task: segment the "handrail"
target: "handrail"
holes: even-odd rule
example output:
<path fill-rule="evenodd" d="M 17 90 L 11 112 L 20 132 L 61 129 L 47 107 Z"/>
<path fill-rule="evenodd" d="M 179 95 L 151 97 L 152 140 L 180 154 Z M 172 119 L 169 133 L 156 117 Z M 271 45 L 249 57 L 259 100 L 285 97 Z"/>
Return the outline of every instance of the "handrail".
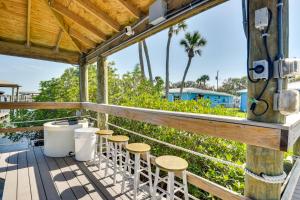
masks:
<path fill-rule="evenodd" d="M 175 149 L 188 153 L 207 159 L 212 161 L 217 162 L 237 168 L 244 170 L 244 167 L 241 165 L 225 160 L 224 160 L 207 155 L 197 152 L 181 147 L 156 139 L 152 138 L 136 132 L 127 129 L 116 125 L 108 122 L 108 125 L 127 132 L 138 136 L 157 143 L 167 146 L 171 148 Z"/>
<path fill-rule="evenodd" d="M 79 109 L 81 108 L 81 104 L 78 102 L 1 102 L 0 105 L 0 109 Z"/>
<path fill-rule="evenodd" d="M 160 110 L 148 109 L 102 104 L 98 104 L 87 102 L 21 102 L 11 102 L 7 103 L 0 103 L 0 109 L 85 109 L 117 116 L 161 126 L 170 127 L 195 133 L 241 142 L 246 144 L 253 145 L 275 150 L 287 151 L 297 140 L 300 135 L 300 114 L 291 116 L 287 118 L 288 123 L 284 124 L 276 124 L 257 122 L 240 118 L 223 116 L 177 112 L 173 112 Z"/>
<path fill-rule="evenodd" d="M 295 189 L 300 177 L 300 159 L 296 159 L 296 162 L 295 162 L 293 167 L 290 173 L 290 178 L 286 186 L 284 191 L 283 192 L 281 200 L 291 200 L 293 195 L 295 191 Z"/>
<path fill-rule="evenodd" d="M 247 144 L 278 150 L 287 151 L 290 143 L 289 138 L 289 127 L 284 125 L 256 122 L 235 117 L 219 116 L 199 114 L 167 111 L 150 109 L 138 108 L 104 104 L 99 104 L 84 102 L 82 104 L 83 109 L 91 110 L 96 112 L 105 113 L 116 116 L 148 123 L 158 125 L 174 128 L 195 133 L 231 140 L 241 142 Z M 300 130 L 293 129 L 295 130 L 294 135 L 300 134 Z"/>

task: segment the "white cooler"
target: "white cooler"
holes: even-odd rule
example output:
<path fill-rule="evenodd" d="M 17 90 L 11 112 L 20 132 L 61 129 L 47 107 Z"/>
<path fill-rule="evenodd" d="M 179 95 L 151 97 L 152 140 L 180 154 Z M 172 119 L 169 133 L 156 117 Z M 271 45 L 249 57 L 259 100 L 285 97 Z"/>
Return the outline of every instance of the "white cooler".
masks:
<path fill-rule="evenodd" d="M 94 157 L 96 141 L 96 135 L 95 133 L 100 129 L 96 128 L 78 128 L 80 129 L 75 129 L 74 133 L 75 143 L 75 159 L 79 161 L 88 161 L 93 159 Z"/>
<path fill-rule="evenodd" d="M 73 153 L 74 153 L 75 149 L 74 134 L 74 130 L 80 128 L 88 127 L 88 121 L 86 120 L 79 120 L 78 122 L 74 123 L 70 123 L 67 121 L 63 121 L 49 122 L 44 124 L 44 152 L 46 156 L 53 157 L 63 157 L 68 156 Z"/>

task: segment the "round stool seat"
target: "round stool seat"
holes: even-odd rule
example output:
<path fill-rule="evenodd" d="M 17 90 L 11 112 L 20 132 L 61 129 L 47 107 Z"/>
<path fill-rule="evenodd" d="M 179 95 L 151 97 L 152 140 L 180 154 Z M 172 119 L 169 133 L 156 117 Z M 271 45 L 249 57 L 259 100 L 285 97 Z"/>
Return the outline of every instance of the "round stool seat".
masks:
<path fill-rule="evenodd" d="M 98 135 L 104 135 L 102 136 L 111 135 L 115 132 L 112 130 L 100 130 L 95 133 Z"/>
<path fill-rule="evenodd" d="M 126 146 L 126 150 L 130 151 L 128 152 L 137 153 L 142 153 L 149 152 L 151 148 L 150 145 L 143 143 L 132 143 L 127 145 Z"/>
<path fill-rule="evenodd" d="M 170 172 L 181 171 L 186 170 L 188 167 L 188 162 L 186 160 L 176 156 L 165 155 L 167 156 L 161 156 L 156 158 L 155 161 L 156 165 L 160 168 L 166 171 L 172 171 Z"/>
<path fill-rule="evenodd" d="M 107 139 L 111 142 L 120 143 L 129 141 L 129 137 L 121 135 L 115 135 L 117 136 L 112 136 Z"/>

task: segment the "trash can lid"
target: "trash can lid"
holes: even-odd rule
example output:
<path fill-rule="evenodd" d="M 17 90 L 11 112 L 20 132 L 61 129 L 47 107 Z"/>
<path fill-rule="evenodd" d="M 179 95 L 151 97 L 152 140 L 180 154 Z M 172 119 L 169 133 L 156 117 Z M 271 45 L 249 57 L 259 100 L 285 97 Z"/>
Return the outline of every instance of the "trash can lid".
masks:
<path fill-rule="evenodd" d="M 80 132 L 81 133 L 94 133 L 100 130 L 97 128 L 78 128 L 80 129 L 75 129 L 75 132 L 79 132 L 78 133 Z"/>

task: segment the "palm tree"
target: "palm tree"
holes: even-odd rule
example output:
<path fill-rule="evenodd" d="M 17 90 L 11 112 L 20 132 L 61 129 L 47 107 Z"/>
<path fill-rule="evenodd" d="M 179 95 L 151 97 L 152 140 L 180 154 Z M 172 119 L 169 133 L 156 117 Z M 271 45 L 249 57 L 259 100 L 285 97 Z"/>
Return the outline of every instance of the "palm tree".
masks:
<path fill-rule="evenodd" d="M 205 38 L 202 37 L 200 33 L 196 31 L 192 35 L 191 33 L 187 33 L 185 34 L 185 38 L 180 41 L 180 45 L 182 45 L 185 49 L 186 52 L 188 56 L 188 62 L 184 72 L 183 78 L 181 83 L 180 94 L 180 98 L 182 95 L 182 93 L 186 76 L 191 64 L 192 60 L 193 59 L 195 55 L 197 55 L 201 56 L 201 47 L 203 47 L 205 46 L 207 42 Z"/>
<path fill-rule="evenodd" d="M 171 40 L 174 34 L 177 35 L 182 31 L 185 31 L 187 28 L 187 24 L 185 22 L 181 22 L 174 26 L 172 26 L 170 27 L 168 33 L 168 39 L 166 51 L 166 74 L 165 89 L 165 93 L 167 98 L 169 94 L 169 87 L 170 83 L 169 78 L 169 60 L 170 50 Z"/>
<path fill-rule="evenodd" d="M 139 42 L 138 45 L 139 59 L 141 71 L 142 78 L 145 80 L 146 76 L 145 75 L 144 65 L 143 54 L 143 46 L 142 42 Z"/>
<path fill-rule="evenodd" d="M 150 61 L 150 59 L 147 45 L 146 40 L 143 40 L 142 43 L 143 43 L 144 51 L 147 63 L 148 71 L 149 75 L 149 79 L 152 84 L 153 84 L 154 79 L 153 81 L 152 69 Z"/>
<path fill-rule="evenodd" d="M 210 77 L 207 75 L 202 75 L 197 81 L 199 80 L 202 84 L 203 83 L 204 86 L 206 86 L 206 82 L 210 80 Z"/>

